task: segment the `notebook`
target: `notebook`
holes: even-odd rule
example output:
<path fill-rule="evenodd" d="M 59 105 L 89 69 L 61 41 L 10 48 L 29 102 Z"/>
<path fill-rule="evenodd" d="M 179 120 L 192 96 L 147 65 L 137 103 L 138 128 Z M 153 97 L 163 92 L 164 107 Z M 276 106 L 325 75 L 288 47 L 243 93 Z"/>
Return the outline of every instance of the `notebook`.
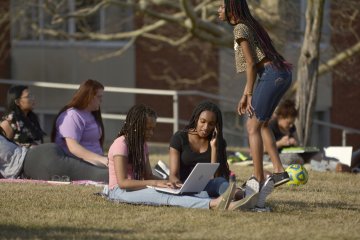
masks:
<path fill-rule="evenodd" d="M 310 146 L 306 147 L 287 147 L 282 149 L 281 152 L 282 153 L 305 153 L 318 152 L 320 151 L 319 148 Z"/>
<path fill-rule="evenodd" d="M 176 195 L 187 193 L 197 193 L 203 191 L 206 186 L 211 178 L 213 178 L 214 175 L 216 171 L 219 166 L 219 163 L 198 163 L 193 169 L 183 184 L 181 188 L 176 189 L 159 187 L 148 186 L 148 188 L 153 188 L 157 190 L 158 191 L 165 192 L 173 194 L 178 194 Z"/>

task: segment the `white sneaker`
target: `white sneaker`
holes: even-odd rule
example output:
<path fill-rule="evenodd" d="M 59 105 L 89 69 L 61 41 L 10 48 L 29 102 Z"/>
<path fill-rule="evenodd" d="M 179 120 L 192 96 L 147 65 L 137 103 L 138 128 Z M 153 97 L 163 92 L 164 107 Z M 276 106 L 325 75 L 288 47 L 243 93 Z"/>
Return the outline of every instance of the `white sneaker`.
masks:
<path fill-rule="evenodd" d="M 253 175 L 249 180 L 247 180 L 245 187 L 245 197 L 248 196 L 252 195 L 259 192 L 260 187 L 259 183 Z"/>
<path fill-rule="evenodd" d="M 260 193 L 259 191 L 259 196 L 258 201 L 256 207 L 260 208 L 264 208 L 265 206 L 265 202 L 268 195 L 273 191 L 275 183 L 273 178 L 272 177 L 268 177 L 261 188 Z"/>

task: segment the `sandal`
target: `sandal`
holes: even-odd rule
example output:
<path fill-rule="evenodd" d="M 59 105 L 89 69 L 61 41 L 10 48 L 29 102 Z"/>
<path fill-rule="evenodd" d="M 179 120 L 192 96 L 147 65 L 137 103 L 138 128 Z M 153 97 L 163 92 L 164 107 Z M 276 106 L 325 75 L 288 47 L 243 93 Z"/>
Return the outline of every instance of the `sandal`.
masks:
<path fill-rule="evenodd" d="M 235 194 L 236 186 L 235 182 L 231 182 L 229 185 L 229 186 L 225 192 L 219 197 L 221 197 L 221 201 L 220 202 L 215 208 L 217 210 L 224 210 L 228 209 L 229 206 L 231 201 L 233 200 Z"/>

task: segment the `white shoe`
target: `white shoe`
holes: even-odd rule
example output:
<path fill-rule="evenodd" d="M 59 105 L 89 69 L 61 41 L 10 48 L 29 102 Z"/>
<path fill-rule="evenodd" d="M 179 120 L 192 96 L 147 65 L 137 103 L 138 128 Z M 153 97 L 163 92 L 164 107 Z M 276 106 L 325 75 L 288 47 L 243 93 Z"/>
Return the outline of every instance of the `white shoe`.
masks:
<path fill-rule="evenodd" d="M 264 208 L 265 206 L 265 202 L 268 195 L 273 191 L 275 183 L 273 178 L 272 177 L 268 177 L 264 183 L 260 190 L 259 195 L 258 201 L 256 207 L 260 208 Z"/>
<path fill-rule="evenodd" d="M 254 176 L 253 176 L 248 179 L 250 180 L 247 180 L 245 187 L 245 197 L 248 196 L 252 195 L 259 192 L 260 187 L 259 183 Z"/>

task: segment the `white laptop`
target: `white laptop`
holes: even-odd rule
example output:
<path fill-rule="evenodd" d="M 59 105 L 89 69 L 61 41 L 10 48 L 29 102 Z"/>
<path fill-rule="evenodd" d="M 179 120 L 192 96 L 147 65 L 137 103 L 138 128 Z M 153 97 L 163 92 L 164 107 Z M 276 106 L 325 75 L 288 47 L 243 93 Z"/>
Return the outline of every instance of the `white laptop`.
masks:
<path fill-rule="evenodd" d="M 196 193 L 203 191 L 206 186 L 211 178 L 213 178 L 214 175 L 216 171 L 220 164 L 218 163 L 197 163 L 197 165 L 195 166 L 190 174 L 183 184 L 181 188 L 175 189 L 163 187 L 158 187 L 148 186 L 149 188 L 153 188 L 157 190 L 158 191 L 165 192 L 173 194 Z"/>

